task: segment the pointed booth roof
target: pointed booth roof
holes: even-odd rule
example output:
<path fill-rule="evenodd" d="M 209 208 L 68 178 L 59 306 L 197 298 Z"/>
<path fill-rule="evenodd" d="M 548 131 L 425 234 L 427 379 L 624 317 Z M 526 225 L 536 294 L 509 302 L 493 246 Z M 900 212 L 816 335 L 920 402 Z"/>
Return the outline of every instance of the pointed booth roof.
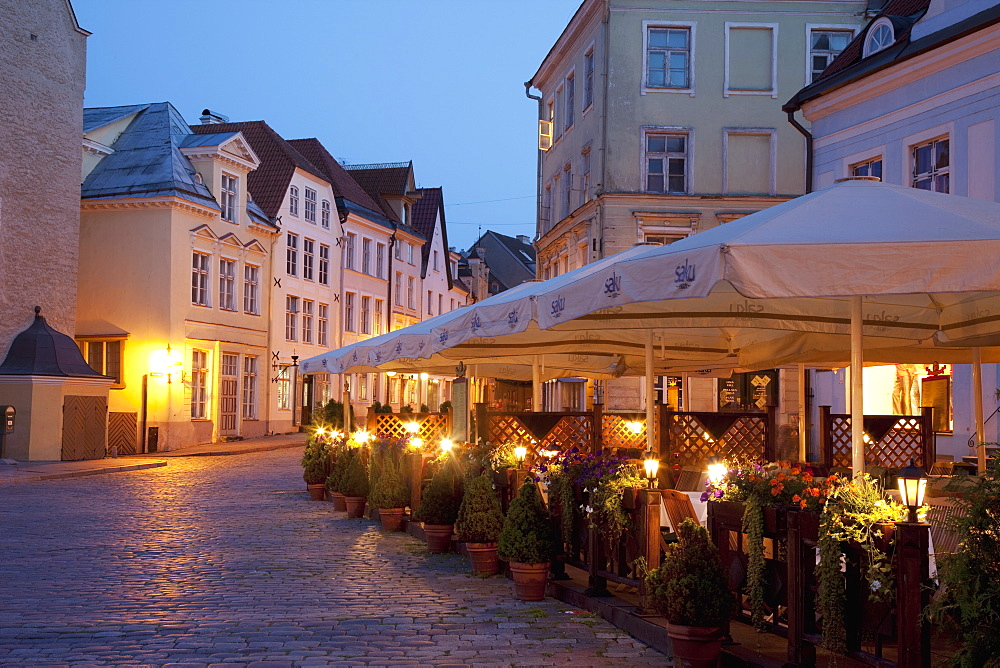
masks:
<path fill-rule="evenodd" d="M 0 375 L 21 375 L 106 378 L 110 378 L 96 372 L 87 364 L 73 339 L 49 326 L 44 317 L 40 315 L 41 308 L 36 305 L 34 321 L 30 326 L 15 337 L 8 353 L 0 367 Z"/>

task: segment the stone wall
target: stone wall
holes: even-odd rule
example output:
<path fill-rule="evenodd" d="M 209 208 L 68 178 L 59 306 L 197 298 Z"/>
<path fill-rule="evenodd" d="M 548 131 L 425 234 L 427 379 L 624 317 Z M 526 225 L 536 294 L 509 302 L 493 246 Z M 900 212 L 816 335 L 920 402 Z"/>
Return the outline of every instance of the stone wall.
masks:
<path fill-rule="evenodd" d="M 13 336 L 32 323 L 34 305 L 39 305 L 51 326 L 70 335 L 74 334 L 78 248 L 83 94 L 85 86 L 86 33 L 78 27 L 68 0 L 0 0 L 0 25 L 4 26 L 0 47 L 0 79 L 4 95 L 0 95 L 0 219 L 0 327 L 0 360 L 5 356 Z"/>

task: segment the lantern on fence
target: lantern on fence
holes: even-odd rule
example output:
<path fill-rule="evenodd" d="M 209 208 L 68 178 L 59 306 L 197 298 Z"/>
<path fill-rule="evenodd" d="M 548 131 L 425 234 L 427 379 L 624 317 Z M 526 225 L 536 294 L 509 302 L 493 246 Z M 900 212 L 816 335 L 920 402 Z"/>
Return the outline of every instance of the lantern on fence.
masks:
<path fill-rule="evenodd" d="M 651 451 L 647 451 L 647 456 L 644 462 L 644 467 L 645 475 L 647 479 L 649 488 L 654 489 L 656 485 L 657 475 L 660 463 L 659 460 L 655 459 Z"/>
<path fill-rule="evenodd" d="M 405 424 L 405 429 L 408 433 L 413 434 L 419 433 L 420 425 L 417 421 L 412 421 Z"/>
<path fill-rule="evenodd" d="M 445 453 L 449 453 L 452 449 L 454 444 L 452 440 L 448 439 L 442 439 L 440 443 L 441 450 Z"/>
<path fill-rule="evenodd" d="M 625 424 L 626 428 L 633 434 L 637 435 L 641 434 L 645 427 L 644 422 L 636 420 L 638 421 L 627 421 Z"/>
<path fill-rule="evenodd" d="M 908 508 L 908 522 L 913 523 L 918 522 L 917 513 L 918 508 L 922 506 L 927 482 L 927 476 L 921 468 L 915 465 L 915 461 L 911 459 L 910 465 L 901 469 L 898 473 L 898 484 L 902 503 Z"/>
<path fill-rule="evenodd" d="M 369 432 L 363 430 L 359 430 L 351 434 L 351 440 L 355 441 L 358 445 L 363 445 L 369 441 L 370 437 Z"/>
<path fill-rule="evenodd" d="M 514 449 L 514 456 L 517 463 L 518 468 L 523 467 L 527 454 L 527 448 L 524 446 L 516 446 Z"/>
<path fill-rule="evenodd" d="M 716 455 L 709 457 L 707 471 L 709 481 L 714 485 L 719 484 L 725 477 L 728 471 L 726 464 L 722 459 Z"/>
<path fill-rule="evenodd" d="M 423 445 L 423 441 L 420 437 L 414 436 L 409 441 L 409 447 L 415 449 L 420 449 Z"/>

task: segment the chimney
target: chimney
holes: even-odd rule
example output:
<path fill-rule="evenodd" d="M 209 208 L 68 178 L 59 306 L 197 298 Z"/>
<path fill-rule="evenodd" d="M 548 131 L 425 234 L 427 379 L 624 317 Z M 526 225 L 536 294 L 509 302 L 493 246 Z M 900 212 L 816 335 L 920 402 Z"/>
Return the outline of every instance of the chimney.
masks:
<path fill-rule="evenodd" d="M 214 124 L 220 124 L 227 123 L 230 121 L 229 117 L 213 112 L 209 109 L 204 109 L 200 118 L 200 122 L 205 125 Z"/>

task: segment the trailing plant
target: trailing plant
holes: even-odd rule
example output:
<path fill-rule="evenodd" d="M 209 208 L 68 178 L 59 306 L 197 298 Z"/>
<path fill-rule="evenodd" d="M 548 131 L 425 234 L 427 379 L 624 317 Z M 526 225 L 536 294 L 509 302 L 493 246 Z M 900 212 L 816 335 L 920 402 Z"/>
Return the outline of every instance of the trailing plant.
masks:
<path fill-rule="evenodd" d="M 956 502 L 965 514 L 957 514 L 949 519 L 949 527 L 962 537 L 955 554 L 938 555 L 938 570 L 941 586 L 926 612 L 929 619 L 952 633 L 962 646 L 952 660 L 952 666 L 964 668 L 1000 667 L 1000 458 L 993 457 L 976 485 Z"/>
<path fill-rule="evenodd" d="M 667 546 L 660 566 L 646 576 L 645 583 L 652 605 L 672 624 L 710 628 L 721 627 L 726 623 L 733 608 L 734 599 L 729 591 L 717 548 L 711 541 L 705 528 L 688 517 L 677 528 L 678 542 Z"/>
<path fill-rule="evenodd" d="M 494 444 L 487 441 L 482 441 L 464 449 L 463 454 L 463 462 L 467 477 L 474 477 L 486 473 L 498 473 L 509 468 L 515 468 L 517 464 L 514 454 L 514 443 L 508 443 Z"/>
<path fill-rule="evenodd" d="M 342 483 L 342 492 L 345 496 L 356 497 L 367 497 L 369 493 L 369 484 L 367 460 L 366 453 L 359 448 L 352 449 L 352 454 L 347 464 Z"/>
<path fill-rule="evenodd" d="M 452 411 L 453 403 L 449 400 L 441 403 L 439 407 L 439 411 L 443 413 Z"/>
<path fill-rule="evenodd" d="M 304 453 L 300 463 L 303 468 L 303 479 L 308 484 L 324 484 L 329 474 L 327 470 L 329 456 L 328 445 L 325 440 L 312 434 L 307 440 Z"/>
<path fill-rule="evenodd" d="M 406 413 L 413 413 L 414 411 L 412 405 L 408 404 L 401 406 L 399 411 L 401 414 Z"/>
<path fill-rule="evenodd" d="M 460 541 L 479 543 L 496 543 L 503 526 L 504 518 L 501 509 L 499 499 L 494 491 L 491 476 L 482 475 L 474 478 L 466 484 L 464 493 L 455 524 L 455 529 Z"/>
<path fill-rule="evenodd" d="M 431 525 L 453 525 L 457 518 L 462 496 L 462 488 L 460 478 L 455 472 L 454 467 L 445 465 L 438 468 L 423 492 L 420 506 L 416 511 L 414 519 Z"/>
<path fill-rule="evenodd" d="M 832 475 L 828 480 L 827 499 L 820 518 L 818 541 L 819 561 L 816 567 L 818 589 L 817 609 L 823 615 L 822 644 L 830 651 L 842 653 L 846 650 L 846 632 L 844 622 L 846 595 L 845 575 L 841 570 L 841 562 L 846 544 L 855 543 L 866 552 L 861 570 L 868 584 L 870 600 L 891 603 L 895 597 L 895 585 L 890 555 L 879 547 L 879 540 L 882 536 L 881 525 L 904 520 L 907 514 L 905 506 L 887 498 L 882 487 L 867 474 L 862 474 L 847 483 Z"/>
<path fill-rule="evenodd" d="M 554 546 L 548 513 L 545 509 L 536 483 L 529 478 L 521 488 L 517 497 L 511 504 L 498 539 L 498 556 L 505 561 L 527 564 L 539 564 L 551 561 L 554 551 Z"/>
<path fill-rule="evenodd" d="M 617 542 L 623 533 L 633 528 L 632 521 L 623 504 L 623 498 L 627 489 L 644 487 L 644 481 L 636 465 L 625 461 L 620 462 L 599 479 L 592 490 L 588 512 L 591 519 L 591 526 L 596 528 L 606 539 L 613 543 Z"/>

